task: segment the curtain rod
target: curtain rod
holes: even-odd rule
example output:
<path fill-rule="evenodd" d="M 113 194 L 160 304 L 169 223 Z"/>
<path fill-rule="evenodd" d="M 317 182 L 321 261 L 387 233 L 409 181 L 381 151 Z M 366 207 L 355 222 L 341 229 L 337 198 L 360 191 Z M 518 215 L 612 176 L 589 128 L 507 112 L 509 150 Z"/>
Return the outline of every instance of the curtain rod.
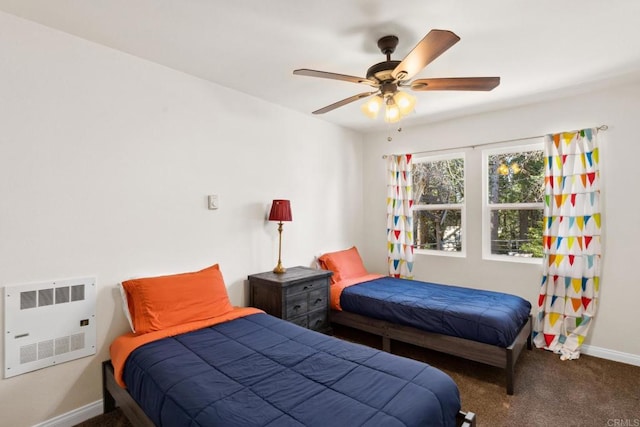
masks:
<path fill-rule="evenodd" d="M 528 140 L 542 138 L 547 135 L 537 135 L 539 136 L 534 136 L 511 139 L 490 142 L 472 145 L 449 148 L 427 150 L 418 152 L 411 153 L 409 154 L 416 155 L 442 151 L 457 150 L 465 148 L 469 148 L 473 149 L 484 146 L 493 145 L 511 142 L 515 142 Z M 596 129 L 599 131 L 604 131 L 608 130 L 608 125 L 604 124 L 597 127 Z M 567 131 L 570 133 L 574 133 L 580 130 L 574 130 L 572 131 Z M 389 156 L 387 155 L 383 155 L 382 158 L 385 159 Z"/>

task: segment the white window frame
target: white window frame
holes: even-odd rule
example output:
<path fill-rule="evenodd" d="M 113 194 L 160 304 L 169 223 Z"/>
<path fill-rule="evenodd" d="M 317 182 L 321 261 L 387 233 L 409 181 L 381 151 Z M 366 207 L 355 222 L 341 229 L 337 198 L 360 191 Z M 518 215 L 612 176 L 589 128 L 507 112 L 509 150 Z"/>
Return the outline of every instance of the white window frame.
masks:
<path fill-rule="evenodd" d="M 444 154 L 414 157 L 413 164 L 419 163 L 440 161 L 445 160 L 462 159 L 463 163 L 464 199 L 464 203 L 448 204 L 416 204 L 414 198 L 413 210 L 415 222 L 415 210 L 460 210 L 461 226 L 461 251 L 455 252 L 432 249 L 415 249 L 415 254 L 420 254 L 438 256 L 444 256 L 466 258 L 466 247 L 467 249 L 466 238 L 467 234 L 466 229 L 466 212 L 467 190 L 466 170 L 467 166 L 466 156 L 464 152 L 454 152 Z M 415 189 L 415 182 L 413 182 L 414 187 Z"/>
<path fill-rule="evenodd" d="M 505 203 L 499 204 L 489 203 L 488 181 L 489 177 L 488 164 L 489 156 L 499 154 L 533 151 L 539 151 L 544 149 L 542 138 L 539 142 L 528 144 L 496 148 L 482 149 L 482 256 L 484 260 L 500 261 L 533 264 L 542 264 L 542 258 L 532 258 L 504 255 L 493 254 L 491 250 L 491 212 L 495 210 L 540 209 L 544 209 L 544 202 L 534 203 Z"/>

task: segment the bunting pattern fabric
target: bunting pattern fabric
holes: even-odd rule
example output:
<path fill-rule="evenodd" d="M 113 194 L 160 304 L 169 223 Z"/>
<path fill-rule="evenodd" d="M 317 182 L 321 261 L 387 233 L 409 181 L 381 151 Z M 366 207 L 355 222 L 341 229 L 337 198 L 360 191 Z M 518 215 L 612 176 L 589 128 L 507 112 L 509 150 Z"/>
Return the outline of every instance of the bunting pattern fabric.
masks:
<path fill-rule="evenodd" d="M 561 355 L 562 360 L 579 358 L 580 349 L 596 313 L 600 284 L 601 258 L 600 163 L 596 128 L 575 132 L 547 135 L 544 142 L 545 156 L 545 192 L 543 244 L 544 248 L 543 273 L 538 302 L 538 311 L 534 323 L 533 339 L 536 347 L 546 349 Z"/>
<path fill-rule="evenodd" d="M 414 255 L 413 238 L 413 219 L 412 208 L 413 204 L 412 191 L 412 157 L 410 153 L 405 155 L 391 155 L 387 157 L 387 171 L 388 175 L 387 190 L 387 235 L 389 275 L 393 277 L 409 279 L 413 278 L 412 272 Z"/>

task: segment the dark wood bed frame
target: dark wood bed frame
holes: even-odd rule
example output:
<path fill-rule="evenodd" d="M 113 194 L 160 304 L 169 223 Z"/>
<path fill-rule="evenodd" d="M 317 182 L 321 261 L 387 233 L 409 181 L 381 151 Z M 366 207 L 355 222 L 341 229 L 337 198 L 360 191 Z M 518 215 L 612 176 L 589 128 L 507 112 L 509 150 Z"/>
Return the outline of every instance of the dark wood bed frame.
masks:
<path fill-rule="evenodd" d="M 119 407 L 134 427 L 156 427 L 149 418 L 126 390 L 118 385 L 115 380 L 113 367 L 110 360 L 102 362 L 103 400 L 103 412 L 107 413 L 112 411 Z M 466 412 L 460 411 L 457 416 L 455 424 L 459 427 L 476 427 L 476 415 L 472 412 Z"/>
<path fill-rule="evenodd" d="M 506 373 L 506 390 L 508 395 L 514 395 L 514 366 L 525 344 L 529 350 L 533 347 L 531 342 L 532 330 L 531 315 L 527 320 L 512 343 L 505 348 L 456 337 L 427 332 L 416 328 L 392 323 L 344 311 L 331 310 L 330 315 L 331 323 L 342 325 L 377 335 L 382 337 L 382 346 L 384 351 L 391 352 L 391 339 L 415 345 L 505 369 Z"/>
<path fill-rule="evenodd" d="M 110 360 L 102 362 L 103 407 L 103 413 L 108 413 L 119 407 L 130 422 L 136 427 L 155 427 L 155 425 L 148 417 L 128 392 L 127 390 L 118 385 L 115 379 L 113 366 Z"/>

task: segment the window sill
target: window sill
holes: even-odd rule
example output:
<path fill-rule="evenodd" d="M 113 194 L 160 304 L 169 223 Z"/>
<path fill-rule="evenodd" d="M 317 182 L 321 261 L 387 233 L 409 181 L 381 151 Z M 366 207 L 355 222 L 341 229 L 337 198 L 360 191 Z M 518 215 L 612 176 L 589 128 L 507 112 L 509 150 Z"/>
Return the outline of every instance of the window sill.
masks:
<path fill-rule="evenodd" d="M 497 261 L 515 263 L 527 264 L 542 265 L 543 258 L 525 257 L 514 256 L 500 255 L 492 255 L 488 256 L 483 256 L 483 260 L 490 261 Z"/>
<path fill-rule="evenodd" d="M 466 258 L 466 253 L 463 251 L 459 252 L 439 251 L 435 250 L 415 249 L 413 254 L 423 255 L 438 256 L 443 257 L 462 258 Z"/>

